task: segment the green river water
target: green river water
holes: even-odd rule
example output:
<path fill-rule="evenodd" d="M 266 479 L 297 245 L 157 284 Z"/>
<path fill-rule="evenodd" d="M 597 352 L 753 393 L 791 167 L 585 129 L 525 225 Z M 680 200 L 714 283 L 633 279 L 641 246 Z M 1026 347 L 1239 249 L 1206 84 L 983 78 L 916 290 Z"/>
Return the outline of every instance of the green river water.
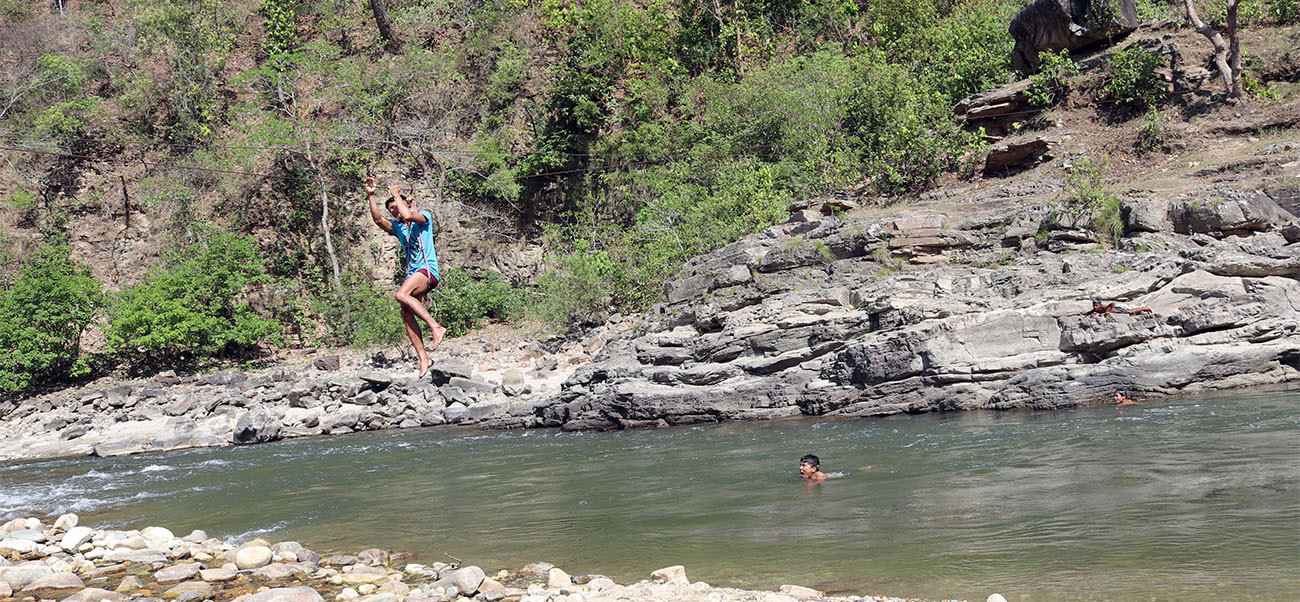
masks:
<path fill-rule="evenodd" d="M 222 538 L 296 540 L 319 552 L 357 552 L 370 546 L 411 552 L 426 563 L 451 555 L 493 571 L 544 559 L 574 574 L 601 573 L 626 584 L 666 565 L 685 564 L 690 578 L 721 586 L 773 589 L 786 582 L 833 592 L 979 600 L 996 591 L 1013 600 L 1300 600 L 1300 389 L 1220 393 L 1126 407 L 1098 407 L 1059 411 L 966 412 L 865 419 L 802 419 L 613 433 L 485 432 L 451 427 L 368 433 L 260 445 L 116 458 L 81 458 L 0 464 L 0 519 L 77 512 L 85 525 L 126 528 L 161 525 L 181 535 L 197 528 Z M 842 474 L 810 488 L 796 478 L 797 459 L 807 452 L 821 455 L 825 471 Z"/>

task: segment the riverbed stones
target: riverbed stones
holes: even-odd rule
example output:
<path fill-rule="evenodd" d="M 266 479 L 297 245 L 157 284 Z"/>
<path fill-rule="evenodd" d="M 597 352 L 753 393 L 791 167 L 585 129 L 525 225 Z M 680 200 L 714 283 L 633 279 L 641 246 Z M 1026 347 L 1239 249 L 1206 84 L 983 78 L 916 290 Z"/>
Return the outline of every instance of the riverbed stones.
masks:
<path fill-rule="evenodd" d="M 259 568 L 267 565 L 271 563 L 273 556 L 273 551 L 269 547 L 258 545 L 242 547 L 235 553 L 234 560 L 235 565 L 241 570 L 247 570 Z"/>
<path fill-rule="evenodd" d="M 808 587 L 786 584 L 788 585 L 782 585 L 777 589 L 780 593 L 792 596 L 796 598 L 809 598 L 820 597 L 824 595 L 822 592 Z"/>
<path fill-rule="evenodd" d="M 572 585 L 572 580 L 571 576 L 561 569 L 557 568 L 553 568 L 548 571 L 547 580 L 547 589 L 560 589 Z"/>
<path fill-rule="evenodd" d="M 13 566 L 0 567 L 0 580 L 16 591 L 23 589 L 29 584 L 40 579 L 54 574 L 53 570 L 45 564 L 36 562 L 27 562 Z"/>
<path fill-rule="evenodd" d="M 94 530 L 84 526 L 77 526 L 68 530 L 64 535 L 59 544 L 65 551 L 72 552 L 78 550 L 81 545 L 89 541 L 93 537 Z"/>
<path fill-rule="evenodd" d="M 233 565 L 226 565 L 218 568 L 208 569 L 203 569 L 199 571 L 199 578 L 207 582 L 222 583 L 235 580 L 240 575 L 237 571 L 237 567 Z"/>
<path fill-rule="evenodd" d="M 370 565 L 388 565 L 391 553 L 389 551 L 376 548 L 372 548 L 358 552 L 357 557 L 359 562 Z"/>
<path fill-rule="evenodd" d="M 55 533 L 65 533 L 78 525 L 79 519 L 78 515 L 70 513 L 59 516 L 53 523 L 51 529 Z"/>
<path fill-rule="evenodd" d="M 126 594 L 132 593 L 143 588 L 143 584 L 137 576 L 133 575 L 128 576 L 123 578 L 114 591 Z"/>

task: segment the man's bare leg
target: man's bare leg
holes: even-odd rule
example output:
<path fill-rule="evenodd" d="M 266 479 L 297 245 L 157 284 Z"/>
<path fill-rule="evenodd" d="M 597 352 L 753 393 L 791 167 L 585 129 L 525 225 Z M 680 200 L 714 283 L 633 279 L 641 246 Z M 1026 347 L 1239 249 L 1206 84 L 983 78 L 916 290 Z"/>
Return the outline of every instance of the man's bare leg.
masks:
<path fill-rule="evenodd" d="M 409 310 L 414 316 L 427 324 L 431 331 L 431 343 L 430 350 L 435 350 L 441 342 L 447 330 L 437 323 L 424 305 L 422 300 L 429 290 L 429 282 L 427 277 L 420 273 L 415 273 L 408 277 L 396 293 L 395 297 L 405 310 Z"/>
<path fill-rule="evenodd" d="M 415 349 L 418 360 L 418 368 L 419 372 L 418 377 L 422 378 L 427 372 L 431 365 L 431 361 L 423 345 L 421 330 L 414 314 L 404 306 L 401 311 L 401 316 L 405 326 L 408 337 L 411 341 Z"/>

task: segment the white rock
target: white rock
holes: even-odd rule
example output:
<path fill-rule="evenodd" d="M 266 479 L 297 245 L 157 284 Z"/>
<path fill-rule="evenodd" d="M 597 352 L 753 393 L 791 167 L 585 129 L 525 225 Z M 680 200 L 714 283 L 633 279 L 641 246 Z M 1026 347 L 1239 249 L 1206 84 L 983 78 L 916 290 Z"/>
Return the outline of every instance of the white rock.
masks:
<path fill-rule="evenodd" d="M 1008 602 L 1002 595 L 998 593 L 994 593 L 994 594 L 989 595 L 985 602 Z"/>
<path fill-rule="evenodd" d="M 822 592 L 802 586 L 794 585 L 781 585 L 778 590 L 780 593 L 790 595 L 799 598 L 818 597 L 823 595 Z"/>
<path fill-rule="evenodd" d="M 172 541 L 176 539 L 173 533 L 168 529 L 161 527 L 152 526 L 146 528 L 141 531 L 141 536 L 145 539 L 149 546 L 158 549 L 169 549 L 172 545 Z"/>
<path fill-rule="evenodd" d="M 612 588 L 617 585 L 613 580 L 605 577 L 599 577 L 591 580 L 588 584 L 589 588 L 596 591 L 604 590 Z"/>
<path fill-rule="evenodd" d="M 68 530 L 60 542 L 60 547 L 69 552 L 80 549 L 82 545 L 87 543 L 93 535 L 93 530 L 88 527 L 80 526 L 74 526 Z"/>
<path fill-rule="evenodd" d="M 310 587 L 302 586 L 286 588 L 275 588 L 254 594 L 248 597 L 244 602 L 324 602 L 320 594 Z"/>
<path fill-rule="evenodd" d="M 349 587 L 343 589 L 340 593 L 336 595 L 336 599 L 341 601 L 352 600 L 360 597 L 359 592 Z"/>
<path fill-rule="evenodd" d="M 363 596 L 372 594 L 378 591 L 378 587 L 373 583 L 365 583 L 358 586 L 356 591 Z"/>
<path fill-rule="evenodd" d="M 564 571 L 558 568 L 551 568 L 548 573 L 547 589 L 560 589 L 572 584 L 571 576 Z"/>
<path fill-rule="evenodd" d="M 207 533 L 202 530 L 194 530 L 189 534 L 182 538 L 182 542 L 199 543 L 208 539 Z"/>
<path fill-rule="evenodd" d="M 154 573 L 154 579 L 160 583 L 170 583 L 184 581 L 192 578 L 199 574 L 200 566 L 192 563 L 187 563 L 164 568 Z"/>
<path fill-rule="evenodd" d="M 19 539 L 6 539 L 0 541 L 0 555 L 15 554 L 25 557 L 31 557 L 36 555 L 39 551 L 41 546 L 35 542 L 29 540 Z"/>
<path fill-rule="evenodd" d="M 651 579 L 658 583 L 662 583 L 680 585 L 689 585 L 689 579 L 687 578 L 684 566 L 680 565 L 674 565 L 657 570 L 651 573 Z"/>
<path fill-rule="evenodd" d="M 56 519 L 52 527 L 55 532 L 66 532 L 78 525 L 79 519 L 78 515 L 70 513 L 62 515 Z"/>
<path fill-rule="evenodd" d="M 40 520 L 34 517 L 28 517 L 25 521 L 25 528 L 33 530 L 38 530 L 42 529 L 42 524 Z"/>
<path fill-rule="evenodd" d="M 273 555 L 272 551 L 269 547 L 261 546 L 248 546 L 237 551 L 235 555 L 235 564 L 240 570 L 256 569 L 270 564 Z"/>
<path fill-rule="evenodd" d="M 425 565 L 413 563 L 405 565 L 403 569 L 403 573 L 410 575 L 416 575 L 420 574 L 425 571 L 427 567 Z"/>

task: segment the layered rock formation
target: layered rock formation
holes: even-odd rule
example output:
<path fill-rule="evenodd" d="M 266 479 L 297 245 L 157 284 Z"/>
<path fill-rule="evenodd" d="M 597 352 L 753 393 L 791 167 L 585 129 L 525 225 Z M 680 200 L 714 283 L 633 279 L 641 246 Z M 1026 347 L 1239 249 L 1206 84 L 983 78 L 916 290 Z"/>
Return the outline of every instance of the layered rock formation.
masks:
<path fill-rule="evenodd" d="M 1039 52 L 1066 49 L 1072 51 L 1081 50 L 1105 40 L 1128 34 L 1138 26 L 1135 0 L 1121 0 L 1114 5 L 1113 14 L 1100 10 L 1101 0 L 1032 0 L 1013 17 L 1009 30 L 1015 42 L 1011 57 L 1011 67 L 1025 75 L 1037 72 L 1040 63 Z"/>
<path fill-rule="evenodd" d="M 1115 389 L 1131 389 L 1145 396 L 1300 380 L 1300 229 L 1293 214 L 1265 194 L 1215 184 L 1173 198 L 1128 200 L 1124 209 L 1128 233 L 1115 251 L 1100 243 L 1084 216 L 1073 216 L 1052 203 L 1026 205 L 1016 198 L 1048 194 L 1060 184 L 1041 180 L 915 207 L 910 216 L 830 218 L 778 226 L 690 262 L 668 286 L 668 301 L 654 308 L 634 336 L 616 341 L 564 383 L 561 394 L 488 423 L 498 427 L 562 426 L 567 429 L 612 429 L 807 415 L 859 416 L 974 408 L 1054 408 L 1100 403 Z M 1141 315 L 1087 315 L 1092 297 L 1151 307 L 1155 312 Z"/>

